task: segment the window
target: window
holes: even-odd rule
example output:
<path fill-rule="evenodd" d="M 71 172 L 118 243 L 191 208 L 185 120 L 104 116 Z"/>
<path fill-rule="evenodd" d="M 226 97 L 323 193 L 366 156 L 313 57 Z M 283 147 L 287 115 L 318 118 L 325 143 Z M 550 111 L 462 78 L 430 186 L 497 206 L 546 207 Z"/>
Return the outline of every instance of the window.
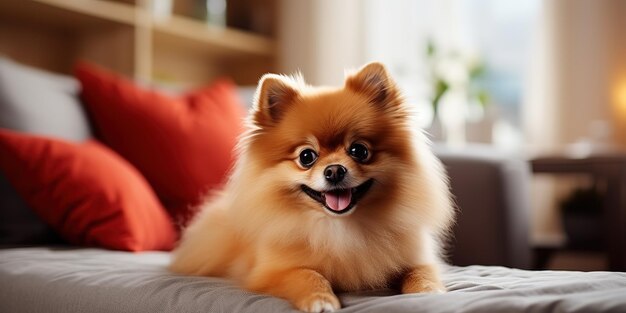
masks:
<path fill-rule="evenodd" d="M 432 68 L 449 80 L 468 80 L 469 69 L 479 67 L 485 69 L 471 80 L 471 89 L 484 90 L 489 97 L 487 109 L 476 113 L 472 92 L 465 92 L 466 104 L 463 110 L 442 110 L 441 115 L 446 114 L 469 121 L 485 116 L 485 112 L 496 117 L 493 141 L 515 141 L 520 144 L 521 106 L 524 93 L 534 30 L 541 5 L 539 0 L 508 2 L 492 0 L 397 0 L 393 1 L 367 0 L 364 14 L 365 52 L 367 60 L 379 60 L 386 63 L 410 102 L 417 106 L 421 126 L 429 126 L 433 115 L 432 103 L 433 95 Z M 437 61 L 427 55 L 429 42 L 436 49 Z"/>

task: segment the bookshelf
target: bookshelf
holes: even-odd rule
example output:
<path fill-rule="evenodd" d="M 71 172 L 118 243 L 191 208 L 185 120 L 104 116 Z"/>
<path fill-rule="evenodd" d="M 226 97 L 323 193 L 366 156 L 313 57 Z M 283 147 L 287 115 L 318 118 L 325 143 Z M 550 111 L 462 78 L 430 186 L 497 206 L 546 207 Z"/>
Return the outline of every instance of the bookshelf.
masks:
<path fill-rule="evenodd" d="M 16 1 L 0 1 L 0 53 L 24 63 L 57 72 L 70 73 L 76 59 L 86 59 L 143 81 L 173 84 L 184 86 L 197 86 L 219 76 L 229 76 L 241 84 L 254 84 L 261 75 L 273 69 L 275 60 L 275 42 L 271 37 L 229 27 L 214 26 L 182 15 L 173 15 L 163 18 L 156 18 L 151 14 L 149 0 L 126 1 L 84 0 L 20 0 Z"/>

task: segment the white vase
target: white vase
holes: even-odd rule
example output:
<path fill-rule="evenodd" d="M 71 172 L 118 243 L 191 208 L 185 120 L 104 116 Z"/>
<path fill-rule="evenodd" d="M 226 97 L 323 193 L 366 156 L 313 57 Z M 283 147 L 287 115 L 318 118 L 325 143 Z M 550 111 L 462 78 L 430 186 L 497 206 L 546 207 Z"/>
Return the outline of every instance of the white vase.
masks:
<path fill-rule="evenodd" d="M 445 143 L 447 146 L 458 147 L 464 146 L 466 142 L 466 134 L 465 129 L 466 119 L 467 101 L 468 97 L 464 89 L 449 90 L 440 100 L 439 116 L 442 124 L 443 136 L 445 139 Z"/>
<path fill-rule="evenodd" d="M 426 130 L 427 134 L 428 134 L 430 139 L 434 142 L 440 142 L 444 141 L 443 128 L 441 121 L 438 115 L 433 115 L 433 117 L 430 125 Z"/>

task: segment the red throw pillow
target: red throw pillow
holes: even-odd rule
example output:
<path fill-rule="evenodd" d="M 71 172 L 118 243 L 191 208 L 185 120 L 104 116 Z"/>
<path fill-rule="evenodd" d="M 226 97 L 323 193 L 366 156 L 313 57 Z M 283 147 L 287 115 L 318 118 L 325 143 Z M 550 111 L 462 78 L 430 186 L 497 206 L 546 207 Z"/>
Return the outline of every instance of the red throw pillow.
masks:
<path fill-rule="evenodd" d="M 113 151 L 93 140 L 78 144 L 49 138 L 22 134 L 6 130 L 0 130 L 0 169 L 23 198 L 43 220 L 53 227 L 64 239 L 73 244 L 95 246 L 112 249 L 136 251 L 149 250 L 171 250 L 178 236 L 171 220 L 146 181 L 136 169 Z"/>
<path fill-rule="evenodd" d="M 210 190 L 221 185 L 233 161 L 233 152 L 237 138 L 242 130 L 243 108 L 231 82 L 226 80 L 220 80 L 205 88 L 180 96 L 171 96 L 152 90 L 141 88 L 131 81 L 93 65 L 82 63 L 76 67 L 76 75 L 82 84 L 83 101 L 94 123 L 97 135 L 108 145 L 138 168 L 152 186 L 163 203 L 179 225 L 185 225 L 195 212 L 195 208 Z"/>

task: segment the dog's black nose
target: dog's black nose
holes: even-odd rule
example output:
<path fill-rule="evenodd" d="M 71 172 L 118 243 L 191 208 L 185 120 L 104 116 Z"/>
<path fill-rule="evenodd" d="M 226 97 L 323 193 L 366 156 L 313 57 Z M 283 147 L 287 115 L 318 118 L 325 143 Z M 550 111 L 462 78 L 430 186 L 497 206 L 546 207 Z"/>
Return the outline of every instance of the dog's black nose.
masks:
<path fill-rule="evenodd" d="M 327 181 L 331 183 L 336 184 L 340 182 L 344 179 L 346 172 L 347 174 L 347 170 L 344 166 L 337 164 L 333 164 L 335 165 L 330 165 L 326 167 L 324 171 L 324 175 Z"/>

